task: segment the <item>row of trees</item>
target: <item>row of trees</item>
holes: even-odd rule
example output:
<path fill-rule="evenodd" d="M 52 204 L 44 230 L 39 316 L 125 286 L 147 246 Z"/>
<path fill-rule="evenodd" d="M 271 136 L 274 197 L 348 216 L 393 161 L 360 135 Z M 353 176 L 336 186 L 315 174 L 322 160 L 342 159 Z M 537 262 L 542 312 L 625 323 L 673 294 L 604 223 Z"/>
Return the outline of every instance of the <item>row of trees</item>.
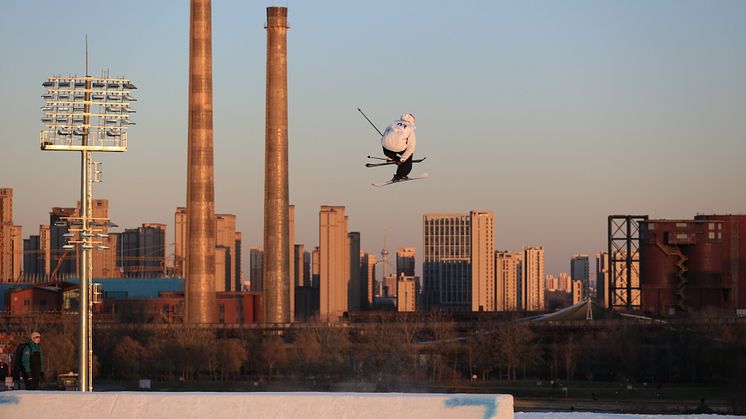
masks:
<path fill-rule="evenodd" d="M 155 327 L 150 325 L 128 326 L 97 325 L 94 336 L 95 376 L 113 379 L 151 378 L 157 380 L 232 380 L 287 377 L 310 381 L 335 382 L 354 380 L 388 384 L 390 388 L 415 382 L 428 383 L 477 377 L 481 380 L 545 379 L 550 380 L 601 380 L 692 383 L 719 382 L 743 383 L 746 375 L 746 324 L 675 325 L 643 324 L 628 320 L 600 321 L 566 325 L 550 325 L 511 320 L 491 320 L 466 324 L 453 322 L 441 314 L 403 318 L 379 317 L 364 323 L 331 325 L 305 324 L 281 331 L 246 328 L 210 328 L 181 325 Z M 42 329 L 47 376 L 77 370 L 77 323 L 74 318 Z"/>

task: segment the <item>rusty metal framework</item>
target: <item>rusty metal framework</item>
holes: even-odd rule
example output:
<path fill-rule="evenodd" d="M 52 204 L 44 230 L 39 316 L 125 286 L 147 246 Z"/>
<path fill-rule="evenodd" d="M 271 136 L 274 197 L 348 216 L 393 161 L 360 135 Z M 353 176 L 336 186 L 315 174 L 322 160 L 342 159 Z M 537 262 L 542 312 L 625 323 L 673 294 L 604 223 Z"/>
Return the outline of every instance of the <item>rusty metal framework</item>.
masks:
<path fill-rule="evenodd" d="M 610 275 L 608 292 L 609 300 L 609 308 L 630 312 L 641 310 L 640 263 L 640 254 L 639 250 L 640 240 L 640 222 L 647 221 L 648 215 L 609 215 L 608 220 L 608 237 L 609 271 Z"/>

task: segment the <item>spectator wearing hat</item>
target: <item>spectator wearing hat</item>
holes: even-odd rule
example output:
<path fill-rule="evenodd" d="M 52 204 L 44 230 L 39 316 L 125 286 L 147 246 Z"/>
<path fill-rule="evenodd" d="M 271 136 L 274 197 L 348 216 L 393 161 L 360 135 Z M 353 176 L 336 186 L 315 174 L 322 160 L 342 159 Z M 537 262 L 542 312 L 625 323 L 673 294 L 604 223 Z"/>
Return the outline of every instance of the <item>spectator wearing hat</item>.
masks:
<path fill-rule="evenodd" d="M 33 332 L 30 336 L 30 341 L 23 350 L 21 359 L 23 368 L 25 373 L 25 378 L 26 390 L 38 390 L 40 383 L 44 378 L 43 357 L 43 353 L 40 345 L 41 335 L 39 332 Z"/>
<path fill-rule="evenodd" d="M 416 145 L 415 124 L 415 118 L 413 114 L 409 113 L 404 113 L 400 118 L 389 125 L 384 132 L 381 141 L 384 155 L 395 162 L 398 167 L 396 172 L 392 180 L 395 182 L 406 178 L 412 169 L 412 160 Z"/>

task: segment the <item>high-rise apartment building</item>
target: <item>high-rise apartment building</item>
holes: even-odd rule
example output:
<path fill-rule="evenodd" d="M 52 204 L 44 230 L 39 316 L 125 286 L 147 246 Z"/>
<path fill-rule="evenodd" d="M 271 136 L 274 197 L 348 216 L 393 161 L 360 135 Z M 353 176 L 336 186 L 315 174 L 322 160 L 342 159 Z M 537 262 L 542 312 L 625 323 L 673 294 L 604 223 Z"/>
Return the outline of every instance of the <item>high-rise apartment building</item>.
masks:
<path fill-rule="evenodd" d="M 471 241 L 472 289 L 472 298 L 471 311 L 496 311 L 495 295 L 494 252 L 494 217 L 492 211 L 472 211 L 470 215 L 472 228 Z"/>
<path fill-rule="evenodd" d="M 496 296 L 496 311 L 516 311 L 520 309 L 521 298 L 522 268 L 522 255 L 520 252 L 496 251 L 495 256 Z"/>
<path fill-rule="evenodd" d="M 216 291 L 232 291 L 236 292 L 241 290 L 241 282 L 240 273 L 241 269 L 236 240 L 236 216 L 232 214 L 215 214 L 216 224 L 216 248 L 224 248 L 225 255 L 220 257 L 224 259 L 223 263 L 225 268 L 221 275 L 215 274 L 216 284 Z M 216 252 L 216 265 L 218 256 Z"/>
<path fill-rule="evenodd" d="M 407 276 L 413 277 L 415 273 L 415 248 L 396 248 L 396 276 L 401 277 L 402 275 Z"/>
<path fill-rule="evenodd" d="M 604 307 L 609 308 L 609 259 L 608 252 L 597 253 L 595 258 L 596 264 L 596 302 Z"/>
<path fill-rule="evenodd" d="M 522 251 L 523 255 L 523 260 L 522 293 L 522 309 L 526 311 L 540 311 L 545 309 L 545 275 L 544 252 L 543 247 L 524 247 Z"/>
<path fill-rule="evenodd" d="M 13 225 L 13 188 L 0 188 L 0 282 L 14 282 L 20 278 L 23 268 L 23 248 L 22 227 Z"/>
<path fill-rule="evenodd" d="M 589 296 L 590 286 L 590 273 L 589 256 L 586 254 L 576 254 L 571 257 L 570 265 L 571 269 L 571 273 L 570 273 L 572 281 L 580 281 L 582 285 L 581 291 L 581 298 L 586 298 Z"/>
<path fill-rule="evenodd" d="M 416 289 L 417 287 L 415 278 L 411 276 L 401 276 L 397 276 L 397 290 L 396 294 L 397 308 L 397 312 L 412 312 L 416 311 L 416 300 L 417 296 Z"/>
<path fill-rule="evenodd" d="M 572 305 L 577 304 L 582 301 L 584 301 L 584 297 L 583 294 L 585 287 L 581 280 L 572 280 Z"/>
<path fill-rule="evenodd" d="M 348 308 L 347 295 L 350 269 L 349 264 L 348 218 L 345 214 L 345 206 L 325 206 L 321 207 L 319 215 L 319 263 L 320 285 L 320 311 L 319 316 L 322 321 L 335 321 L 341 318 L 343 314 Z"/>
<path fill-rule="evenodd" d="M 489 211 L 472 211 L 467 214 L 424 214 L 423 219 L 423 302 L 426 309 L 437 307 L 447 310 L 462 311 L 495 311 L 494 254 L 494 246 L 493 242 L 494 228 L 493 214 Z"/>
<path fill-rule="evenodd" d="M 572 291 L 572 280 L 570 276 L 570 275 L 565 272 L 561 272 L 559 275 L 558 282 L 558 288 L 563 291 L 569 293 L 573 292 Z"/>
<path fill-rule="evenodd" d="M 14 278 L 13 271 L 13 253 L 11 250 L 12 243 L 11 238 L 11 230 L 13 223 L 13 215 L 12 211 L 13 203 L 13 188 L 0 188 L 0 282 L 12 282 Z"/>

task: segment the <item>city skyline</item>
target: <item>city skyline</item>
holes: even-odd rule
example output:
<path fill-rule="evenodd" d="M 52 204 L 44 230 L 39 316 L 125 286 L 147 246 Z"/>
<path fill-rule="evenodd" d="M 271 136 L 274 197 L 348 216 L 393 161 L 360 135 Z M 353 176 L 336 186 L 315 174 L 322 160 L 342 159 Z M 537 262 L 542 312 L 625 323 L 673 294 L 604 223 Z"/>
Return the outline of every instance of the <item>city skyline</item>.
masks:
<path fill-rule="evenodd" d="M 606 2 L 470 3 L 471 7 L 420 2 L 355 5 L 332 1 L 289 6 L 288 57 L 290 203 L 295 205 L 295 241 L 309 249 L 318 244 L 318 212 L 322 205 L 345 206 L 351 232 L 361 232 L 361 249 L 376 254 L 384 246 L 417 248 L 417 271 L 421 274 L 422 214 L 477 211 L 494 211 L 495 250 L 519 251 L 524 245 L 544 247 L 547 273 L 568 272 L 571 255 L 578 253 L 593 255 L 606 249 L 606 217 L 611 214 L 646 214 L 653 218 L 691 218 L 698 213 L 745 213 L 746 195 L 739 193 L 746 169 L 740 162 L 745 150 L 746 123 L 740 117 L 746 109 L 745 58 L 740 49 L 746 37 L 746 4 L 728 1 Z M 175 208 L 186 204 L 188 6 L 135 1 L 103 19 L 101 6 L 84 0 L 70 4 L 87 24 L 84 30 L 59 29 L 58 14 L 38 11 L 60 9 L 58 2 L 9 2 L 0 18 L 0 35 L 15 42 L 2 45 L 6 64 L 0 70 L 7 87 L 0 105 L 0 134 L 4 147 L 0 162 L 0 186 L 14 188 L 14 223 L 24 226 L 23 237 L 35 234 L 39 224 L 47 224 L 51 207 L 74 207 L 78 197 L 78 156 L 40 152 L 38 145 L 44 80 L 51 75 L 84 74 L 84 36 L 89 35 L 91 75 L 108 68 L 113 76 L 125 74 L 139 87 L 137 125 L 130 128 L 129 152 L 119 156 L 95 156 L 103 162 L 103 183 L 94 185 L 93 199 L 109 199 L 111 220 L 126 228 L 149 223 L 168 224 L 167 243 L 173 240 Z M 261 244 L 264 156 L 265 8 L 268 4 L 215 3 L 214 8 L 215 212 L 235 215 L 246 249 Z M 359 105 L 380 128 L 405 111 L 417 114 L 419 145 L 416 156 L 429 158 L 414 169 L 432 175 L 425 181 L 374 190 L 369 184 L 390 177 L 390 169 L 364 169 L 365 155 L 380 155 L 378 136 L 355 110 Z M 394 67 L 387 62 L 402 47 Z"/>

